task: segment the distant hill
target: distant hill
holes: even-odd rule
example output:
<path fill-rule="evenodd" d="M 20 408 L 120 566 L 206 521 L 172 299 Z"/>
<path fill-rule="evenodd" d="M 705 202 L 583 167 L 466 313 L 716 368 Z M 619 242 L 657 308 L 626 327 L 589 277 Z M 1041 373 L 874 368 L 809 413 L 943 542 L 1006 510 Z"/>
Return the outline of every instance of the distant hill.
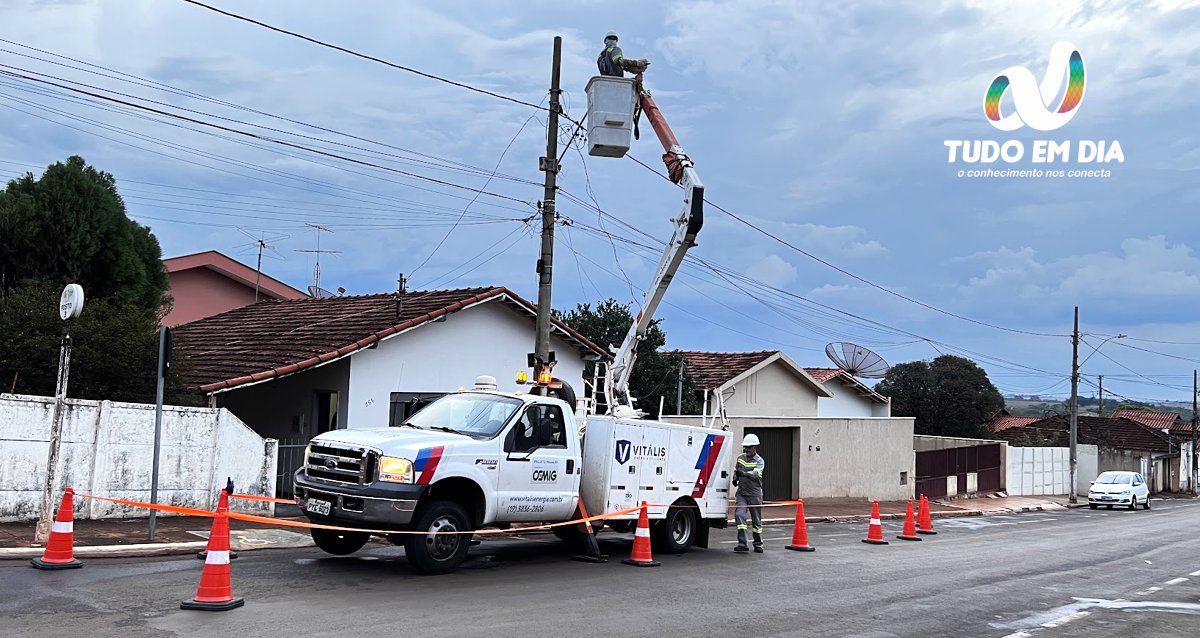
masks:
<path fill-rule="evenodd" d="M 1005 407 L 1015 416 L 1042 417 L 1055 414 L 1069 414 L 1069 399 L 1048 398 L 1044 400 L 1017 399 L 1005 396 Z M 1179 403 L 1161 404 L 1152 404 L 1105 398 L 1104 403 L 1104 414 L 1111 415 L 1116 409 L 1135 409 L 1155 411 L 1176 412 L 1187 422 L 1193 417 L 1190 407 L 1184 408 Z M 1080 396 L 1079 401 L 1079 413 L 1085 415 L 1098 415 L 1099 402 L 1097 398 Z"/>

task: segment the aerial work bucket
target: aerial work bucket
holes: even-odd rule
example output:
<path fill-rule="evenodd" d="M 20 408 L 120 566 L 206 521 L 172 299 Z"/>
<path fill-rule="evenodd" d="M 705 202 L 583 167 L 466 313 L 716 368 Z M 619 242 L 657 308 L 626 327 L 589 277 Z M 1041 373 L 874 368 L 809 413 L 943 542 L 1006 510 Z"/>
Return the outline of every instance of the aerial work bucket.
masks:
<path fill-rule="evenodd" d="M 635 99 L 634 82 L 632 78 L 627 78 L 608 76 L 594 76 L 589 82 L 586 89 L 588 98 L 588 154 L 594 156 L 622 158 L 628 151 L 631 143 Z"/>

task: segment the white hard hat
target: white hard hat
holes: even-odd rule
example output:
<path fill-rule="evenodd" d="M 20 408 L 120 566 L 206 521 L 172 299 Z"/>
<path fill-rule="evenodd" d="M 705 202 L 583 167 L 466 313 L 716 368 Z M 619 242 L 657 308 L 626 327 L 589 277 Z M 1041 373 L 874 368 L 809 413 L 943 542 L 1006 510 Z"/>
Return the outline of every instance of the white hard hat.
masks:
<path fill-rule="evenodd" d="M 619 39 L 617 34 L 613 31 L 610 31 L 606 33 L 605 38 L 606 40 L 610 38 L 615 39 Z"/>
<path fill-rule="evenodd" d="M 759 438 L 754 434 L 749 434 L 745 436 L 742 445 L 743 447 L 756 446 L 760 444 Z"/>

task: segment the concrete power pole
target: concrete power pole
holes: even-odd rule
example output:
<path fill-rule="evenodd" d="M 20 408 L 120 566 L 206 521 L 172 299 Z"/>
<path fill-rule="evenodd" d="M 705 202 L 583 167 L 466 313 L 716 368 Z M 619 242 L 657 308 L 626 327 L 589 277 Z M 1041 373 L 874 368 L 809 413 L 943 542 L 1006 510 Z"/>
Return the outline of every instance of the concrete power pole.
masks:
<path fill-rule="evenodd" d="M 556 180 L 558 169 L 558 118 L 560 111 L 560 75 L 562 38 L 558 36 L 554 37 L 552 74 L 549 101 L 550 105 L 547 132 L 547 154 L 539 159 L 539 169 L 545 172 L 543 201 L 541 207 L 542 218 L 541 253 L 537 263 L 538 285 L 535 349 L 533 355 L 534 381 L 541 384 L 544 376 L 548 376 L 553 366 L 550 348 L 552 272 L 554 241 L 554 225 L 556 221 Z"/>
<path fill-rule="evenodd" d="M 1200 476 L 1200 472 L 1197 471 L 1197 428 L 1198 422 L 1197 405 L 1199 390 L 1197 382 L 1197 370 L 1193 370 L 1193 401 L 1192 432 L 1191 484 L 1193 496 L 1200 494 L 1200 490 L 1197 486 L 1197 481 Z"/>
<path fill-rule="evenodd" d="M 1069 446 L 1070 464 L 1070 485 L 1069 502 L 1073 504 L 1077 503 L 1077 437 L 1078 415 L 1078 391 L 1079 371 L 1078 356 L 1079 334 L 1079 308 L 1075 305 L 1074 312 L 1074 327 L 1072 335 L 1072 346 L 1073 350 L 1072 359 L 1071 390 Z"/>

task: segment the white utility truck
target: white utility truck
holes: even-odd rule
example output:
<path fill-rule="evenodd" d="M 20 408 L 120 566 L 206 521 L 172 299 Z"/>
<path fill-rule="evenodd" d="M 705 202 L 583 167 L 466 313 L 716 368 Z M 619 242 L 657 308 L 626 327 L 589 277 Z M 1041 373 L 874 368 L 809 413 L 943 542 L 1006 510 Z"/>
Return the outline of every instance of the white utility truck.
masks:
<path fill-rule="evenodd" d="M 505 528 L 515 523 L 570 521 L 584 509 L 592 515 L 624 510 L 647 502 L 652 535 L 661 552 L 680 553 L 693 546 L 707 546 L 709 527 L 726 527 L 734 443 L 728 430 L 643 420 L 628 387 L 638 343 L 644 338 L 656 309 L 703 224 L 704 188 L 687 157 L 640 78 L 596 77 L 589 84 L 589 102 L 593 90 L 615 92 L 617 104 L 626 96 L 645 113 L 663 146 L 670 179 L 683 187 L 684 206 L 635 320 L 604 376 L 607 415 L 576 415 L 574 391 L 554 378 L 535 379 L 529 393 L 498 392 L 494 377 L 479 376 L 473 389 L 446 394 L 398 426 L 376 430 L 351 429 L 326 432 L 314 438 L 306 450 L 304 464 L 294 475 L 296 501 L 313 522 L 373 530 L 365 533 L 312 529 L 312 537 L 321 549 L 340 556 L 359 550 L 374 532 L 411 532 L 381 535 L 404 547 L 407 558 L 420 572 L 447 573 L 466 559 L 473 531 L 485 526 Z M 632 531 L 639 514 L 633 512 L 603 521 L 617 531 Z M 582 525 L 553 527 L 561 539 L 580 538 Z M 603 121 L 622 119 L 608 114 Z"/>
<path fill-rule="evenodd" d="M 428 405 L 402 426 L 376 430 L 337 430 L 318 435 L 306 450 L 304 466 L 295 474 L 295 497 L 311 521 L 377 530 L 420 531 L 426 534 L 388 534 L 387 539 L 404 546 L 407 559 L 423 573 L 445 573 L 465 560 L 471 534 L 447 534 L 515 523 L 568 521 L 576 515 L 581 498 L 590 514 L 620 511 L 648 502 L 654 540 L 662 552 L 679 553 L 694 545 L 707 546 L 708 526 L 725 527 L 729 497 L 732 438 L 729 432 L 660 422 L 590 415 L 583 438 L 572 406 L 557 398 L 495 391 L 494 378 L 481 376 L 474 389 L 448 394 Z M 367 543 L 369 533 L 312 529 L 313 539 L 322 550 L 339 555 L 352 553 Z M 630 531 L 638 518 L 635 512 L 603 521 L 618 531 Z M 579 537 L 577 525 L 552 528 L 564 540 Z"/>

